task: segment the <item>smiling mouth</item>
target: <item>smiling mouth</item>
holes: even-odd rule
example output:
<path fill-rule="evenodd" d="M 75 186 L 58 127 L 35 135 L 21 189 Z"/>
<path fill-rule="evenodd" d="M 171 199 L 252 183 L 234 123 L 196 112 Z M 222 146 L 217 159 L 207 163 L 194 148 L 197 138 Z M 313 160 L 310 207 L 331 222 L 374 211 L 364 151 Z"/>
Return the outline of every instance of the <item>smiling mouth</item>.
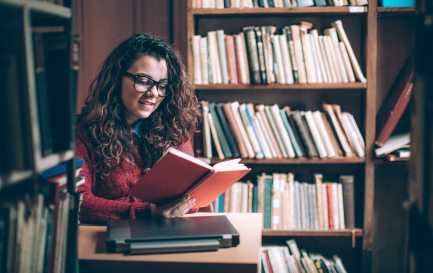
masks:
<path fill-rule="evenodd" d="M 151 106 L 155 105 L 155 103 L 147 101 L 139 101 L 140 104 L 145 105 Z"/>

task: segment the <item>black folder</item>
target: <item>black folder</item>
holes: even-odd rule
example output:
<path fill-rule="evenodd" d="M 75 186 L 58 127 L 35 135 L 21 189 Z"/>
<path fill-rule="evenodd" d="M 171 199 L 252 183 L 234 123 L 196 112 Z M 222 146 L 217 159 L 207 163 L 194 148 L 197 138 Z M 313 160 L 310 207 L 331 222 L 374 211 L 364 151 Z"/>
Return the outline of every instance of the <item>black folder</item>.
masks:
<path fill-rule="evenodd" d="M 143 254 L 185 252 L 204 251 L 215 251 L 221 248 L 233 247 L 239 245 L 239 234 L 225 215 L 218 216 L 208 216 L 188 217 L 168 218 L 164 219 L 114 220 L 108 222 L 106 246 L 108 252 L 131 254 Z"/>

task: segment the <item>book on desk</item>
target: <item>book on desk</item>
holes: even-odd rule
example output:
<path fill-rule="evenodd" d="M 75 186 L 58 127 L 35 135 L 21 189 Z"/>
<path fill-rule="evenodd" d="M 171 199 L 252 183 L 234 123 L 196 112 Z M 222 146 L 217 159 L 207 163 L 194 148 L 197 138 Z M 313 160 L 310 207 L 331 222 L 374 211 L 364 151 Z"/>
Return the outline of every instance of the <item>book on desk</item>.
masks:
<path fill-rule="evenodd" d="M 171 218 L 147 219 L 131 220 L 129 219 L 109 221 L 107 227 L 108 237 L 106 241 L 106 248 L 108 252 L 118 252 L 128 254 L 142 254 L 165 253 L 207 251 L 215 251 L 221 248 L 233 247 L 238 245 L 240 241 L 238 232 L 223 214 L 218 216 L 182 217 Z"/>

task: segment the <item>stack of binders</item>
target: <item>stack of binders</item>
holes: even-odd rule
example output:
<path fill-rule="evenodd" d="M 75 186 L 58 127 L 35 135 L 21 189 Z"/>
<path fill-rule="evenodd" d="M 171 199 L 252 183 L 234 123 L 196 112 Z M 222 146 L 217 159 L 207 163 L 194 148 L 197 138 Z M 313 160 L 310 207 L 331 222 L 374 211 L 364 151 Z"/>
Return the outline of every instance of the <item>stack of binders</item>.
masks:
<path fill-rule="evenodd" d="M 116 253 L 137 254 L 171 253 L 186 252 L 209 251 L 216 251 L 220 248 L 225 248 L 237 246 L 240 241 L 239 234 L 227 218 L 227 216 L 208 216 L 186 217 L 159 219 L 151 219 L 129 220 L 130 219 L 108 221 L 107 232 L 106 248 L 108 252 Z"/>

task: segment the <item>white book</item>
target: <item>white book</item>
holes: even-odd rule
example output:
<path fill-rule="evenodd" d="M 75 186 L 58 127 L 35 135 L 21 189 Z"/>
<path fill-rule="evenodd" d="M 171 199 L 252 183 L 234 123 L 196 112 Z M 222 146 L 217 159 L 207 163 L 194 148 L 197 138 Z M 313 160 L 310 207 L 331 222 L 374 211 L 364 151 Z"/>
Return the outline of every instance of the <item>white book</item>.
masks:
<path fill-rule="evenodd" d="M 308 41 L 310 45 L 311 55 L 312 53 L 313 67 L 316 78 L 316 82 L 319 83 L 323 83 L 323 79 L 321 70 L 320 69 L 319 61 L 318 56 L 319 58 L 318 53 L 315 48 L 314 45 L 314 38 L 312 34 L 308 32 L 307 37 Z"/>
<path fill-rule="evenodd" d="M 332 195 L 332 204 L 333 216 L 334 226 L 334 230 L 339 230 L 340 228 L 340 221 L 339 223 L 340 215 L 339 217 L 340 212 L 339 210 L 338 188 L 337 183 L 331 183 Z"/>
<path fill-rule="evenodd" d="M 247 135 L 252 145 L 255 155 L 256 158 L 259 159 L 263 158 L 264 156 L 254 130 L 253 125 L 247 115 L 246 110 L 246 104 L 242 103 L 243 104 L 240 104 L 238 109 L 239 109 L 240 116 L 247 133 Z"/>
<path fill-rule="evenodd" d="M 344 128 L 347 128 L 348 137 L 351 142 L 353 146 L 355 151 L 359 157 L 364 157 L 365 155 L 364 149 L 363 148 L 361 144 L 359 143 L 357 135 L 355 128 L 352 127 L 352 125 L 347 116 L 347 113 L 342 113 L 341 115 L 342 123 Z"/>
<path fill-rule="evenodd" d="M 274 57 L 276 64 L 276 79 L 277 83 L 283 84 L 287 84 L 286 78 L 286 74 L 285 74 L 283 61 L 280 43 L 279 35 L 272 35 L 271 39 L 272 43 L 272 46 L 275 58 Z"/>
<path fill-rule="evenodd" d="M 354 52 L 345 32 L 343 25 L 341 20 L 338 20 L 334 22 L 333 21 L 332 26 L 336 28 L 338 35 L 340 39 L 345 45 L 354 71 L 357 78 L 360 82 L 365 83 L 366 79 L 362 72 L 362 71 L 354 53 Z"/>
<path fill-rule="evenodd" d="M 217 84 L 222 83 L 221 67 L 219 55 L 218 50 L 217 40 L 217 36 L 215 31 L 211 31 L 207 33 L 208 41 L 208 47 L 209 53 L 208 57 L 210 61 L 212 74 L 212 81 L 211 83 Z"/>
<path fill-rule="evenodd" d="M 335 54 L 333 45 L 330 36 L 325 35 L 324 38 L 324 42 L 327 54 L 330 62 L 331 68 L 334 73 L 336 77 L 336 81 L 337 83 L 341 83 L 343 82 L 342 77 L 339 70 L 338 65 L 337 58 Z"/>
<path fill-rule="evenodd" d="M 203 84 L 209 84 L 209 70 L 208 51 L 208 42 L 207 37 L 201 37 L 200 42 L 200 55 L 202 83 Z"/>
<path fill-rule="evenodd" d="M 388 140 L 383 147 L 377 148 L 375 149 L 375 153 L 376 157 L 378 157 L 383 156 L 401 148 L 405 147 L 405 146 L 410 144 L 411 140 L 410 133 L 402 133 L 404 134 L 399 134 L 391 135 L 391 136 Z"/>
<path fill-rule="evenodd" d="M 293 43 L 296 61 L 298 70 L 299 82 L 299 83 L 304 84 L 302 83 L 307 83 L 306 69 L 305 67 L 304 56 L 302 46 L 300 31 L 300 27 L 297 25 L 291 25 L 290 27 L 292 34 Z"/>
<path fill-rule="evenodd" d="M 284 35 L 278 35 L 280 43 L 279 43 L 281 50 L 283 62 L 283 68 L 285 76 L 286 83 L 289 84 L 293 84 L 294 82 L 293 76 L 292 65 L 290 59 L 289 51 L 286 36 Z"/>
<path fill-rule="evenodd" d="M 269 107 L 272 114 L 276 124 L 279 133 L 280 133 L 283 144 L 288 154 L 289 159 L 290 158 L 294 158 L 296 155 L 290 139 L 290 137 L 283 123 L 279 110 L 280 110 L 277 104 L 275 104 Z"/>
<path fill-rule="evenodd" d="M 232 109 L 233 114 L 243 140 L 247 150 L 249 157 L 250 158 L 254 158 L 255 156 L 254 150 L 251 143 L 250 142 L 245 128 L 242 121 L 239 111 L 239 102 L 235 101 L 236 102 L 231 102 L 230 105 Z"/>
<path fill-rule="evenodd" d="M 316 111 L 312 113 L 315 123 L 317 126 L 319 134 L 322 140 L 327 153 L 327 157 L 333 158 L 337 156 L 336 152 L 332 144 L 329 136 L 322 119 L 321 112 L 317 111 Z"/>
<path fill-rule="evenodd" d="M 224 34 L 224 30 L 216 30 L 217 41 L 218 49 L 218 53 L 222 78 L 222 83 L 224 84 L 228 84 L 229 82 L 228 66 L 227 59 L 227 52 L 225 42 Z"/>
<path fill-rule="evenodd" d="M 314 66 L 313 56 L 312 54 L 309 40 L 307 30 L 309 30 L 302 26 L 300 28 L 300 35 L 302 43 L 302 47 L 305 64 L 307 81 L 309 83 L 317 83 L 317 79 Z"/>
<path fill-rule="evenodd" d="M 200 55 L 201 57 L 200 44 L 201 36 L 197 35 L 193 35 L 192 40 L 193 66 L 194 76 L 193 78 L 194 84 L 202 84 L 202 77 L 201 60 Z"/>
<path fill-rule="evenodd" d="M 327 35 L 331 37 L 332 44 L 335 54 L 338 67 L 340 74 L 342 78 L 342 82 L 345 83 L 349 82 L 347 72 L 344 63 L 341 51 L 339 45 L 338 37 L 335 28 L 329 28 L 324 31 L 325 35 Z"/>
<path fill-rule="evenodd" d="M 260 119 L 264 125 L 264 127 L 267 133 L 268 139 L 271 144 L 272 149 L 275 153 L 275 157 L 278 158 L 282 158 L 283 154 L 279 146 L 275 135 L 272 128 L 271 127 L 269 120 L 265 111 L 265 106 L 262 104 L 258 104 L 260 105 L 256 105 L 256 115 L 260 117 Z"/>
<path fill-rule="evenodd" d="M 327 151 L 326 150 L 315 122 L 311 111 L 304 111 L 306 112 L 301 112 L 301 114 L 304 114 L 307 122 L 308 128 L 310 129 L 313 140 L 318 151 L 319 155 L 320 158 L 324 158 L 328 157 Z"/>
<path fill-rule="evenodd" d="M 283 158 L 288 158 L 289 156 L 288 152 L 287 151 L 277 127 L 275 120 L 269 106 L 265 106 L 264 108 L 264 112 L 266 115 L 267 119 L 269 123 L 275 138 L 281 151 Z"/>
<path fill-rule="evenodd" d="M 253 124 L 258 140 L 265 158 L 269 159 L 273 157 L 265 137 L 264 130 L 259 122 L 257 117 L 255 113 L 254 107 L 252 103 L 249 103 L 245 106 L 248 108 Z"/>
<path fill-rule="evenodd" d="M 343 42 L 339 42 L 339 46 L 343 60 L 344 65 L 347 73 L 349 82 L 354 82 L 356 81 L 353 69 L 350 63 L 350 60 L 348 55 L 347 50 Z"/>
<path fill-rule="evenodd" d="M 328 83 L 330 82 L 327 75 L 324 62 L 324 58 L 322 54 L 322 50 L 320 49 L 318 36 L 319 37 L 317 29 L 310 30 L 312 46 L 316 57 L 316 61 L 317 69 L 320 81 L 318 82 L 323 83 Z"/>
<path fill-rule="evenodd" d="M 337 83 L 337 77 L 333 69 L 332 68 L 332 63 L 331 56 L 327 49 L 326 42 L 325 44 L 324 36 L 319 36 L 318 39 L 320 49 L 323 57 L 324 63 L 325 71 L 327 75 L 328 81 L 330 83 Z"/>
<path fill-rule="evenodd" d="M 277 155 L 274 146 L 272 145 L 271 136 L 268 135 L 268 131 L 264 122 L 263 119 L 262 113 L 257 112 L 256 115 L 256 120 L 258 124 L 258 127 L 261 128 L 262 134 L 263 134 L 263 138 L 266 143 L 266 147 L 267 146 L 269 150 L 270 156 L 269 158 L 277 158 Z"/>
<path fill-rule="evenodd" d="M 356 133 L 357 137 L 358 140 L 361 145 L 362 149 L 365 150 L 365 143 L 364 139 L 356 122 L 352 114 L 350 113 L 346 113 L 347 116 L 349 120 L 352 125 L 352 128 L 354 128 Z"/>
<path fill-rule="evenodd" d="M 240 33 L 236 35 L 235 36 L 234 34 L 236 47 L 236 52 L 238 60 L 240 75 L 240 83 L 245 84 L 249 84 L 250 82 L 249 69 L 247 58 L 246 48 L 244 36 L 243 32 Z"/>

